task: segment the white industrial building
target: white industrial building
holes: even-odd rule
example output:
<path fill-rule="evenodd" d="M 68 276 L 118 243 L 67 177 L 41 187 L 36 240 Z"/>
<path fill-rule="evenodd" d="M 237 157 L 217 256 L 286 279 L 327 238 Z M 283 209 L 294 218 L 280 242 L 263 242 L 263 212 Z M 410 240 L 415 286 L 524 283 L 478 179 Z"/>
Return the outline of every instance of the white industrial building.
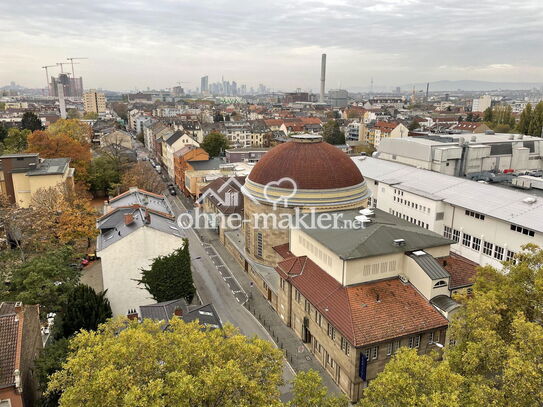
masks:
<path fill-rule="evenodd" d="M 508 169 L 519 171 L 542 169 L 543 138 L 521 135 L 500 133 L 496 134 L 486 134 L 464 133 L 462 134 L 430 134 L 421 136 L 402 138 L 391 138 L 381 140 L 378 147 L 379 158 L 450 175 L 462 176 L 483 171 L 502 171 Z"/>
<path fill-rule="evenodd" d="M 501 266 L 500 261 L 509 259 L 526 244 L 533 243 L 543 247 L 543 199 L 526 193 L 455 177 L 384 160 L 367 157 L 356 157 L 352 159 L 359 168 L 372 192 L 370 205 L 457 241 L 452 247 L 452 251 L 481 265 Z"/>

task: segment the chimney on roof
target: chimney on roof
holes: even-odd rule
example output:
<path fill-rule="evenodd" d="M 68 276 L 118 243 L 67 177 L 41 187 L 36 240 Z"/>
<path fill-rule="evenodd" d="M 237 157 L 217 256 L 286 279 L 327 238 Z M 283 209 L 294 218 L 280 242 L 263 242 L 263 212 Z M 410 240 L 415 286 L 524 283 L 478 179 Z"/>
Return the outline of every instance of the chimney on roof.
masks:
<path fill-rule="evenodd" d="M 181 307 L 176 307 L 174 311 L 174 316 L 181 317 L 183 316 L 183 311 Z"/>
<path fill-rule="evenodd" d="M 144 218 L 144 223 L 146 224 L 150 224 L 151 222 L 151 217 L 149 212 L 147 208 L 145 209 Z"/>
<path fill-rule="evenodd" d="M 14 310 L 16 314 L 20 314 L 23 310 L 23 303 L 21 302 L 16 302 L 14 306 Z"/>
<path fill-rule="evenodd" d="M 446 267 L 447 265 L 447 260 L 443 260 L 443 267 Z"/>
<path fill-rule="evenodd" d="M 127 313 L 127 318 L 130 320 L 138 320 L 138 312 L 134 309 L 129 309 Z"/>
<path fill-rule="evenodd" d="M 128 214 L 124 214 L 124 222 L 126 226 L 130 225 L 131 224 L 134 222 L 134 218 L 132 214 L 130 213 Z"/>

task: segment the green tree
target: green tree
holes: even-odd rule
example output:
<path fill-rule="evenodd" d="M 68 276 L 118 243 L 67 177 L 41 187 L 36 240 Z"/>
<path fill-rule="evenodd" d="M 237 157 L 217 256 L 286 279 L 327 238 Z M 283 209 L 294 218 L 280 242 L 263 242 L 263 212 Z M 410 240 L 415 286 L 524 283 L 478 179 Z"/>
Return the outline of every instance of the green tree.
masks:
<path fill-rule="evenodd" d="M 30 132 L 32 132 L 38 130 L 43 130 L 42 122 L 41 121 L 35 113 L 30 111 L 26 111 L 23 115 L 22 117 L 21 124 L 21 129 L 25 130 L 30 130 Z"/>
<path fill-rule="evenodd" d="M 195 294 L 196 290 L 194 286 L 191 271 L 191 265 L 188 239 L 183 239 L 183 246 L 167 256 L 160 256 L 154 259 L 150 269 L 142 269 L 142 279 L 138 282 L 145 287 L 157 302 L 163 302 L 183 298 L 190 302 Z"/>
<path fill-rule="evenodd" d="M 533 112 L 530 123 L 529 131 L 529 135 L 536 137 L 542 137 L 543 128 L 543 101 L 537 104 Z"/>
<path fill-rule="evenodd" d="M 86 112 L 85 114 L 84 112 L 83 118 L 87 120 L 94 120 L 98 119 L 98 113 L 94 112 Z"/>
<path fill-rule="evenodd" d="M 20 130 L 16 128 L 10 128 L 8 131 L 8 136 L 4 139 L 3 143 L 5 148 L 3 153 L 21 153 L 27 148 L 28 144 L 28 138 L 31 133 L 30 130 Z"/>
<path fill-rule="evenodd" d="M 243 336 L 232 326 L 226 325 L 223 330 L 203 330 L 197 322 L 188 324 L 179 318 L 173 317 L 166 330 L 163 323 L 146 319 L 141 323 L 119 318 L 111 320 L 96 331 L 83 331 L 70 341 L 70 355 L 60 371 L 53 374 L 49 384 L 49 392 L 61 391 L 60 406 L 128 406 L 132 407 L 155 406 L 204 407 L 212 406 L 231 407 L 244 406 L 249 407 L 280 406 L 278 386 L 281 382 L 283 353 L 267 341 Z"/>
<path fill-rule="evenodd" d="M 68 340 L 63 338 L 53 342 L 46 346 L 35 361 L 34 371 L 36 375 L 39 386 L 39 389 L 42 393 L 46 392 L 49 382 L 50 376 L 61 369 L 63 364 L 66 360 L 68 353 Z M 55 391 L 45 395 L 43 393 L 39 405 L 41 407 L 53 407 L 58 406 L 58 403 L 61 393 L 60 391 Z"/>
<path fill-rule="evenodd" d="M 219 156 L 221 153 L 229 147 L 229 143 L 227 138 L 223 134 L 216 132 L 212 132 L 206 136 L 201 144 L 201 148 L 202 148 L 209 154 L 210 158 Z"/>
<path fill-rule="evenodd" d="M 8 130 L 4 125 L 3 123 L 0 123 L 0 142 L 1 144 L 8 135 Z"/>
<path fill-rule="evenodd" d="M 465 399 L 465 405 L 490 405 L 503 407 L 515 405 L 522 406 L 537 406 L 532 403 L 518 403 L 519 400 L 543 399 L 543 387 L 539 385 L 539 391 L 533 391 L 535 387 L 543 382 L 542 346 L 543 294 L 543 251 L 533 245 L 527 245 L 514 261 L 505 262 L 503 270 L 497 270 L 490 266 L 481 267 L 474 285 L 472 297 L 459 297 L 463 305 L 450 327 L 450 336 L 455 339 L 456 345 L 448 348 L 445 355 L 453 371 L 462 375 L 465 379 L 465 384 L 462 392 Z M 525 385 L 512 384 L 517 382 Z M 511 386 L 515 387 L 513 392 Z"/>
<path fill-rule="evenodd" d="M 315 371 L 311 370 L 306 372 L 299 372 L 294 379 L 292 384 L 294 397 L 288 404 L 288 407 L 346 407 L 349 405 L 349 401 L 345 395 L 329 395 L 327 390 L 322 384 L 322 377 Z"/>
<path fill-rule="evenodd" d="M 419 123 L 415 120 L 417 119 L 413 119 L 409 125 L 408 128 L 409 131 L 412 131 L 418 128 L 419 128 Z"/>
<path fill-rule="evenodd" d="M 77 109 L 68 109 L 67 112 L 67 118 L 70 119 L 79 119 L 80 117 L 79 113 Z"/>
<path fill-rule="evenodd" d="M 483 119 L 484 122 L 491 123 L 493 122 L 493 111 L 492 107 L 488 107 L 484 112 Z"/>
<path fill-rule="evenodd" d="M 517 126 L 517 130 L 522 134 L 528 135 L 529 133 L 530 125 L 532 117 L 532 106 L 529 102 L 525 108 L 522 112 L 520 116 L 519 121 Z"/>
<path fill-rule="evenodd" d="M 336 145 L 345 144 L 345 135 L 340 129 L 338 122 L 335 120 L 329 120 L 323 127 L 323 140 L 330 144 Z"/>
<path fill-rule="evenodd" d="M 396 354 L 386 365 L 384 371 L 373 380 L 364 392 L 363 397 L 357 405 L 359 407 L 380 407 L 384 406 L 407 407 L 415 406 L 422 407 L 460 407 L 462 376 L 452 372 L 447 362 L 438 362 L 429 355 L 418 355 L 416 349 L 400 348 Z"/>
<path fill-rule="evenodd" d="M 40 308 L 43 313 L 59 311 L 72 288 L 79 282 L 80 273 L 77 267 L 71 266 L 76 260 L 72 249 L 67 245 L 35 256 L 23 263 L 15 266 L 10 272 L 9 298 L 30 304 L 40 304 Z"/>
<path fill-rule="evenodd" d="M 66 302 L 64 303 L 60 314 L 57 314 L 57 337 L 61 337 L 68 338 L 83 329 L 88 331 L 97 329 L 99 324 L 102 324 L 112 317 L 112 313 L 109 301 L 105 296 L 107 291 L 96 293 L 93 288 L 83 284 L 78 284 L 68 293 Z"/>
<path fill-rule="evenodd" d="M 113 186 L 121 182 L 121 174 L 116 162 L 109 157 L 105 156 L 100 156 L 91 161 L 89 172 L 89 182 L 91 191 L 96 192 L 101 191 L 105 191 L 106 193 L 111 190 Z"/>

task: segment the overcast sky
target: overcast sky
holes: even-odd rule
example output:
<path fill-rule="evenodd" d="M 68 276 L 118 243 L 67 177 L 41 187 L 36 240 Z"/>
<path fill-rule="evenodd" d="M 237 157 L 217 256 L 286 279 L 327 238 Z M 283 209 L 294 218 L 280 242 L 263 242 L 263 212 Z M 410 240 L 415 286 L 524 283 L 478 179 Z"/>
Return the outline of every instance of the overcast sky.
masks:
<path fill-rule="evenodd" d="M 0 87 L 12 80 L 29 87 L 45 87 L 45 74 L 41 66 L 54 64 L 69 57 L 89 57 L 76 66 L 76 76 L 83 75 L 85 86 L 119 90 L 172 87 L 180 80 L 185 88 L 199 87 L 199 77 L 208 73 L 210 83 L 223 78 L 254 86 L 261 82 L 275 89 L 290 90 L 297 88 L 318 91 L 321 52 L 328 53 L 327 88 L 342 88 L 368 87 L 372 76 L 376 88 L 445 79 L 472 79 L 492 81 L 543 82 L 543 0 L 373 0 L 57 0 L 0 0 Z"/>

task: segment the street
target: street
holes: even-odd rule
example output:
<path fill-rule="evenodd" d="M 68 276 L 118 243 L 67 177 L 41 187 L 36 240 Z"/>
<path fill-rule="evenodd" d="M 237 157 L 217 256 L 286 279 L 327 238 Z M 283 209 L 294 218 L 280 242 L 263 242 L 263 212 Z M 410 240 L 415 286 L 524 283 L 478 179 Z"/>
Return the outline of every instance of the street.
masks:
<path fill-rule="evenodd" d="M 185 230 L 184 235 L 188 238 L 192 261 L 194 282 L 201 300 L 203 304 L 212 303 L 217 311 L 223 323 L 228 322 L 237 327 L 241 333 L 249 337 L 256 336 L 269 341 L 275 343 L 269 333 L 247 309 L 242 305 L 247 299 L 247 295 L 218 254 L 211 245 L 202 242 L 194 230 L 192 228 Z M 285 401 L 290 399 L 290 383 L 295 376 L 294 371 L 285 359 L 283 371 L 283 379 L 286 384 L 280 387 L 281 399 Z M 180 199 L 170 195 L 167 190 L 164 193 L 171 205 L 176 217 L 187 211 Z"/>

